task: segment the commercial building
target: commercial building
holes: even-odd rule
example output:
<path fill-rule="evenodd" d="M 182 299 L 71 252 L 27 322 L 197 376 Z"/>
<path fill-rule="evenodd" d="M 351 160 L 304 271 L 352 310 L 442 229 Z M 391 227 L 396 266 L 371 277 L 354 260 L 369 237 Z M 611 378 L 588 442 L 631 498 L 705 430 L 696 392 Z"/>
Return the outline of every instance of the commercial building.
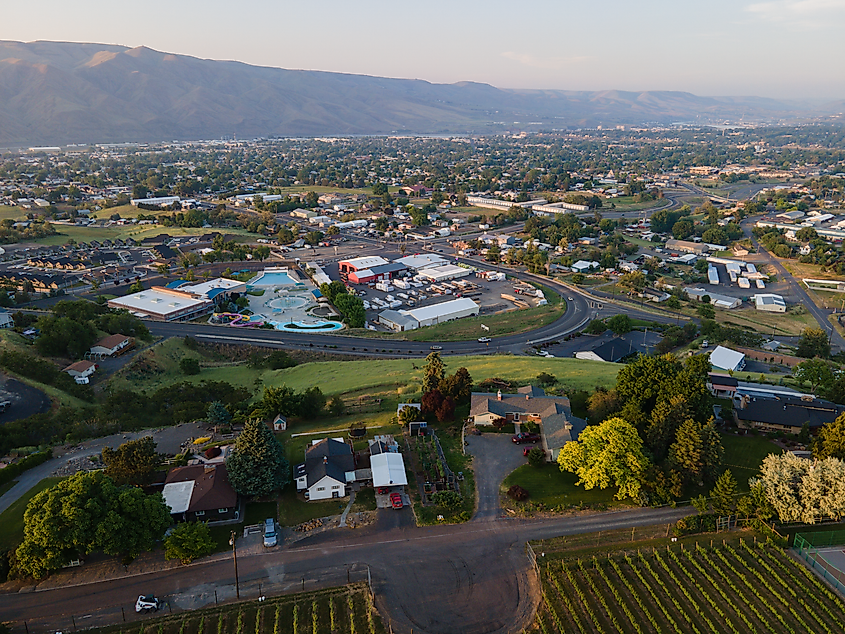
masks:
<path fill-rule="evenodd" d="M 401 312 L 411 317 L 417 321 L 419 325 L 418 327 L 423 327 L 470 316 L 478 316 L 480 308 L 478 304 L 471 299 L 467 298 L 459 298 L 452 300 Z"/>
<path fill-rule="evenodd" d="M 109 307 L 124 309 L 139 317 L 160 321 L 177 321 L 188 320 L 213 310 L 214 302 L 185 291 L 156 286 L 146 290 L 123 297 L 115 298 L 108 301 Z"/>
<path fill-rule="evenodd" d="M 247 284 L 238 280 L 223 278 L 218 278 L 204 282 L 195 284 L 182 281 L 178 285 L 172 287 L 168 284 L 168 288 L 175 288 L 182 292 L 189 293 L 200 299 L 207 299 L 212 301 L 217 304 L 230 300 L 234 294 L 242 294 L 246 292 L 247 288 Z"/>
<path fill-rule="evenodd" d="M 684 290 L 689 297 L 698 301 L 703 301 L 705 297 L 709 297 L 710 304 L 723 309 L 732 309 L 740 307 L 742 303 L 741 299 L 725 295 L 717 294 L 701 288 L 689 288 Z"/>
<path fill-rule="evenodd" d="M 845 281 L 835 280 L 803 279 L 802 280 L 809 290 L 815 290 L 836 292 L 845 293 Z"/>
<path fill-rule="evenodd" d="M 677 251 L 699 255 L 705 254 L 709 251 L 709 247 L 705 244 L 673 239 L 668 239 L 665 245 L 665 249 L 671 251 Z"/>
<path fill-rule="evenodd" d="M 379 256 L 363 256 L 346 260 L 341 260 L 338 264 L 340 273 L 350 273 L 361 270 L 370 269 L 374 267 L 383 266 L 389 264 L 389 261 Z"/>
<path fill-rule="evenodd" d="M 348 282 L 354 284 L 367 284 L 378 281 L 389 280 L 398 274 L 407 270 L 402 264 L 387 262 L 383 264 L 353 271 L 348 274 Z"/>
<path fill-rule="evenodd" d="M 534 213 L 540 215 L 552 215 L 576 212 L 577 213 L 584 213 L 589 211 L 590 207 L 586 205 L 576 204 L 563 202 L 553 203 L 548 203 L 544 201 L 540 203 L 532 205 L 531 208 Z"/>
<path fill-rule="evenodd" d="M 579 273 L 585 273 L 591 271 L 591 270 L 600 268 L 600 263 L 596 261 L 589 261 L 579 260 L 572 265 L 571 268 L 574 272 Z"/>
<path fill-rule="evenodd" d="M 715 350 L 710 353 L 710 362 L 713 368 L 733 372 L 742 370 L 745 366 L 745 354 L 730 349 L 722 346 L 717 346 Z"/>
<path fill-rule="evenodd" d="M 407 256 L 394 260 L 395 263 L 401 264 L 407 268 L 414 271 L 419 271 L 426 268 L 443 266 L 448 264 L 448 260 L 439 255 L 431 254 L 416 254 Z"/>
<path fill-rule="evenodd" d="M 524 202 L 517 202 L 510 200 L 502 200 L 480 196 L 467 196 L 467 205 L 507 211 L 514 206 L 526 208 L 531 208 L 535 205 L 545 204 L 547 201 L 542 199 Z"/>
<path fill-rule="evenodd" d="M 405 311 L 398 311 L 389 309 L 381 312 L 378 316 L 378 323 L 397 332 L 402 332 L 417 329 L 420 323 L 414 318 L 409 315 L 405 314 Z"/>
<path fill-rule="evenodd" d="M 179 196 L 168 196 L 166 197 L 155 197 L 139 199 L 133 199 L 130 201 L 131 205 L 136 206 L 142 205 L 159 207 L 172 205 L 173 203 L 181 201 Z"/>
<path fill-rule="evenodd" d="M 448 264 L 443 266 L 436 266 L 422 269 L 418 271 L 418 275 L 432 282 L 441 282 L 468 276 L 472 273 L 472 269 L 455 265 Z"/>
<path fill-rule="evenodd" d="M 785 313 L 787 309 L 786 304 L 782 296 L 774 294 L 756 294 L 754 297 L 755 305 L 756 309 L 768 312 Z"/>

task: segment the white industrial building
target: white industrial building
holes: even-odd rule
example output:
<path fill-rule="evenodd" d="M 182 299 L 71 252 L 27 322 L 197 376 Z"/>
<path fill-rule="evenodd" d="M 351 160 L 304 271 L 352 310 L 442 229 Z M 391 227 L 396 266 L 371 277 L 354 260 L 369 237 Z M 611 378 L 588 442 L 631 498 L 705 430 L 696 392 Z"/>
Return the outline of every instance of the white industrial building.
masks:
<path fill-rule="evenodd" d="M 579 260 L 572 265 L 571 268 L 574 272 L 580 273 L 584 273 L 594 269 L 600 268 L 600 263 L 596 261 L 589 261 Z"/>
<path fill-rule="evenodd" d="M 755 305 L 756 309 L 768 312 L 783 313 L 787 312 L 787 306 L 782 296 L 775 294 L 756 294 L 754 297 Z"/>
<path fill-rule="evenodd" d="M 468 276 L 472 273 L 472 269 L 453 265 L 436 266 L 419 270 L 418 275 L 432 282 L 442 282 Z"/>
<path fill-rule="evenodd" d="M 155 197 L 139 199 L 133 199 L 130 201 L 131 205 L 136 206 L 141 205 L 158 206 L 158 207 L 171 205 L 176 202 L 180 202 L 180 196 L 168 196 L 166 197 Z"/>
<path fill-rule="evenodd" d="M 718 345 L 715 350 L 710 353 L 710 362 L 713 368 L 733 372 L 741 370 L 745 367 L 745 354 Z"/>
<path fill-rule="evenodd" d="M 387 327 L 400 332 L 411 330 L 470 316 L 477 316 L 479 312 L 479 305 L 469 298 L 460 298 L 410 310 L 386 310 L 381 312 L 378 318 L 379 322 Z"/>
<path fill-rule="evenodd" d="M 448 264 L 448 260 L 442 256 L 433 254 L 414 254 L 394 260 L 395 263 L 401 264 L 407 268 L 416 271 L 433 267 L 439 267 Z"/>

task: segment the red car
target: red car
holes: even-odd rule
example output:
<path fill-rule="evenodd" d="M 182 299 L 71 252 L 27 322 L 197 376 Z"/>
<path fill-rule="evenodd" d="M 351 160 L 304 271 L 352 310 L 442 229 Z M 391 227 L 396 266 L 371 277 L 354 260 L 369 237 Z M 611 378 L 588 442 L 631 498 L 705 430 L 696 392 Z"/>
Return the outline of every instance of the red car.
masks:
<path fill-rule="evenodd" d="M 387 494 L 388 492 L 388 487 L 382 486 L 381 486 L 377 488 L 377 493 L 380 494 Z"/>
<path fill-rule="evenodd" d="M 540 435 L 535 433 L 523 432 L 517 434 L 512 437 L 512 442 L 516 444 L 531 443 L 536 443 L 540 441 Z"/>
<path fill-rule="evenodd" d="M 399 509 L 403 508 L 403 503 L 402 498 L 400 493 L 396 492 L 390 494 L 390 500 L 391 504 L 394 509 Z"/>

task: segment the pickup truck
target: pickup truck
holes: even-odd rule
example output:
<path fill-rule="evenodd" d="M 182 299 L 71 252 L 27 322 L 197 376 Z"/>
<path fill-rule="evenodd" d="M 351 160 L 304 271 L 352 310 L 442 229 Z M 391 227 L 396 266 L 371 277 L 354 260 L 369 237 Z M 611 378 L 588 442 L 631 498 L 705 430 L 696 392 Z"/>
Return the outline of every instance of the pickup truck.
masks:
<path fill-rule="evenodd" d="M 539 434 L 526 432 L 522 432 L 517 434 L 512 437 L 512 442 L 516 444 L 531 443 L 535 443 L 539 442 L 541 438 Z"/>

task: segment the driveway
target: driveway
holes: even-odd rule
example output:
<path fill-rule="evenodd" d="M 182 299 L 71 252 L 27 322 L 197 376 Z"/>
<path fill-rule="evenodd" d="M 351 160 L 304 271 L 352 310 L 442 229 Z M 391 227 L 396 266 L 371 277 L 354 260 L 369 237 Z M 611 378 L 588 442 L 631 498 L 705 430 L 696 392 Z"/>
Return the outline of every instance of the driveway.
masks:
<path fill-rule="evenodd" d="M 505 477 L 518 467 L 526 463 L 526 459 L 522 453 L 523 447 L 512 443 L 510 434 L 498 433 L 489 433 L 479 436 L 467 435 L 467 451 L 474 457 L 473 464 L 477 495 L 477 510 L 472 522 L 494 521 L 500 517 L 501 511 L 499 500 L 499 492 L 501 484 Z"/>
<path fill-rule="evenodd" d="M 191 423 L 158 429 L 124 433 L 87 441 L 69 450 L 62 448 L 54 448 L 55 457 L 25 472 L 18 477 L 16 484 L 0 497 L 0 514 L 43 479 L 50 476 L 73 459 L 100 454 L 105 446 L 115 449 L 125 442 L 152 435 L 156 442 L 159 453 L 175 454 L 180 451 L 180 444 L 186 440 L 204 435 L 205 424 L 195 424 Z"/>

